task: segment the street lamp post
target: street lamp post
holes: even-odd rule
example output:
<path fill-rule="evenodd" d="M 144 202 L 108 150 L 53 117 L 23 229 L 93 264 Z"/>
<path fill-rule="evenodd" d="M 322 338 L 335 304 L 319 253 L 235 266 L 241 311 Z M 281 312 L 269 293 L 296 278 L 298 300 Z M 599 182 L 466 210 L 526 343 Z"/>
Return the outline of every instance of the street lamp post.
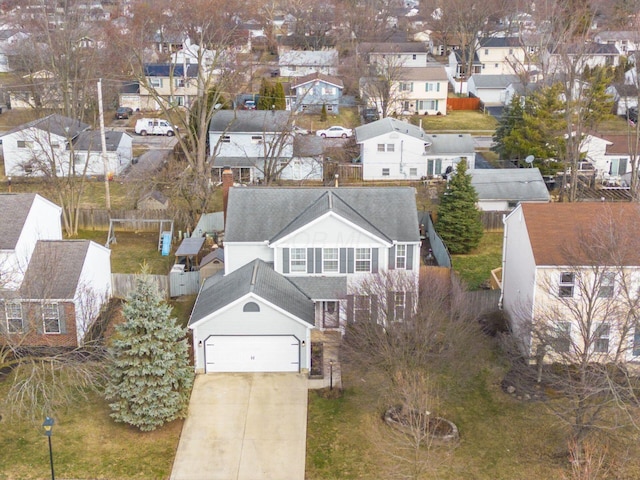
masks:
<path fill-rule="evenodd" d="M 43 427 L 46 435 L 48 439 L 49 451 L 50 460 L 51 476 L 51 480 L 55 480 L 54 467 L 52 449 L 52 441 L 51 443 L 52 430 L 54 423 L 54 419 L 47 416 L 43 423 Z"/>

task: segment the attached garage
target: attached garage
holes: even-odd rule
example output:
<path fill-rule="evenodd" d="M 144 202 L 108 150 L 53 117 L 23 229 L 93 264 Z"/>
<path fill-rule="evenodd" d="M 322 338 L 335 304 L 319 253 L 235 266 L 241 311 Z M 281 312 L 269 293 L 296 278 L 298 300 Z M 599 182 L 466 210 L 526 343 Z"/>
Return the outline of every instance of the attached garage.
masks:
<path fill-rule="evenodd" d="M 300 342 L 294 335 L 215 335 L 209 337 L 205 343 L 205 373 L 222 372 L 300 372 Z"/>

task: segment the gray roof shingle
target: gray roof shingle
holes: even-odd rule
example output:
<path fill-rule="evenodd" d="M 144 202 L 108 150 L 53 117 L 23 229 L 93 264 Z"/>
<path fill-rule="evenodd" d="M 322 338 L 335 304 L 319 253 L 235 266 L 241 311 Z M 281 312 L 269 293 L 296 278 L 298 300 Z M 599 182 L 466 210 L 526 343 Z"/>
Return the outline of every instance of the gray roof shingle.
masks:
<path fill-rule="evenodd" d="M 499 200 L 522 201 L 550 201 L 550 196 L 541 174 L 538 168 L 510 168 L 508 169 L 478 169 L 468 170 L 471 177 L 471 182 L 478 194 L 479 200 Z"/>
<path fill-rule="evenodd" d="M 215 275 L 206 280 L 199 294 L 188 324 L 192 325 L 200 320 L 252 292 L 261 298 L 281 308 L 310 325 L 314 325 L 314 305 L 310 298 L 285 277 L 275 272 L 271 265 L 259 259 L 257 259 L 226 275 Z"/>
<path fill-rule="evenodd" d="M 26 271 L 20 290 L 21 297 L 27 299 L 73 299 L 79 284 L 80 277 L 90 243 L 90 240 L 41 240 L 37 243 Z"/>
<path fill-rule="evenodd" d="M 276 239 L 304 225 L 310 220 L 330 210 L 381 238 L 386 240 L 409 241 L 419 241 L 419 231 L 416 214 L 415 189 L 408 187 L 362 188 L 276 188 L 244 187 L 230 189 L 229 196 L 225 237 L 226 242 L 262 242 Z"/>
<path fill-rule="evenodd" d="M 36 194 L 32 193 L 4 193 L 0 195 L 0 250 L 14 250 L 34 201 Z"/>
<path fill-rule="evenodd" d="M 98 152 L 102 150 L 101 135 L 100 131 L 87 131 L 79 134 L 73 143 L 76 151 L 85 151 Z M 105 131 L 105 142 L 107 151 L 116 151 L 120 143 L 122 138 L 125 133 L 117 131 Z"/>
<path fill-rule="evenodd" d="M 431 143 L 425 131 L 418 126 L 391 117 L 387 117 L 370 123 L 356 127 L 355 131 L 356 139 L 358 143 L 377 137 L 381 135 L 393 132 L 399 132 L 425 141 L 426 142 Z"/>
<path fill-rule="evenodd" d="M 277 110 L 273 111 L 263 110 L 219 110 L 210 121 L 209 132 L 253 133 L 262 133 L 285 132 L 290 130 L 290 122 L 291 116 L 290 112 Z"/>

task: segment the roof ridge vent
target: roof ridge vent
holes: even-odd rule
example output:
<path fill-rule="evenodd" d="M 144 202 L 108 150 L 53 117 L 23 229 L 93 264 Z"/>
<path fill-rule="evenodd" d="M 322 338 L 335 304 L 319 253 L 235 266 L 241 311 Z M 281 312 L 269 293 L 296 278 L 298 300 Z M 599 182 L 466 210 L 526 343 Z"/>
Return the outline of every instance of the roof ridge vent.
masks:
<path fill-rule="evenodd" d="M 329 194 L 328 198 L 329 204 L 329 209 L 333 210 L 333 196 L 331 191 L 329 191 L 328 194 Z"/>

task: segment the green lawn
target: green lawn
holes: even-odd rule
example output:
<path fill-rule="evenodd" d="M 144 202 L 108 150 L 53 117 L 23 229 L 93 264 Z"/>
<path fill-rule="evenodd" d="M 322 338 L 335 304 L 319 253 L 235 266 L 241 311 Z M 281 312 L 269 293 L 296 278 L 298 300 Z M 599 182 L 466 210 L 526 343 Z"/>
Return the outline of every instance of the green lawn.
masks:
<path fill-rule="evenodd" d="M 465 111 L 457 110 L 455 111 L 449 111 L 446 115 L 438 116 L 434 115 L 417 117 L 422 120 L 422 125 L 425 131 L 430 132 L 442 131 L 440 132 L 450 131 L 475 132 L 479 131 L 492 133 L 497 126 L 497 122 L 493 116 L 477 111 Z M 415 116 L 412 121 L 415 123 Z"/>
<path fill-rule="evenodd" d="M 158 232 L 129 232 L 116 230 L 117 243 L 110 246 L 111 252 L 111 267 L 113 273 L 140 273 L 141 266 L 144 262 L 149 268 L 149 274 L 167 274 L 175 260 L 173 255 L 163 257 L 157 249 L 158 241 Z M 107 231 L 97 231 L 83 230 L 79 232 L 78 238 L 93 240 L 102 245 L 106 244 Z"/>
<path fill-rule="evenodd" d="M 113 422 L 109 416 L 110 411 L 105 401 L 94 394 L 85 402 L 79 402 L 67 410 L 55 413 L 52 440 L 56 478 L 109 479 L 163 479 L 169 476 L 183 421 L 175 421 L 154 432 L 143 433 L 133 428 Z M 5 416 L 0 423 L 0 480 L 21 479 L 44 479 L 50 476 L 48 444 L 40 422 L 17 421 Z M 0 382 L 0 396 L 7 385 Z"/>
<path fill-rule="evenodd" d="M 491 270 L 496 268 L 501 267 L 503 234 L 502 232 L 485 232 L 478 248 L 468 254 L 462 255 L 452 255 L 453 268 L 463 280 L 467 282 L 469 288 L 473 290 L 478 288 L 489 279 Z"/>

